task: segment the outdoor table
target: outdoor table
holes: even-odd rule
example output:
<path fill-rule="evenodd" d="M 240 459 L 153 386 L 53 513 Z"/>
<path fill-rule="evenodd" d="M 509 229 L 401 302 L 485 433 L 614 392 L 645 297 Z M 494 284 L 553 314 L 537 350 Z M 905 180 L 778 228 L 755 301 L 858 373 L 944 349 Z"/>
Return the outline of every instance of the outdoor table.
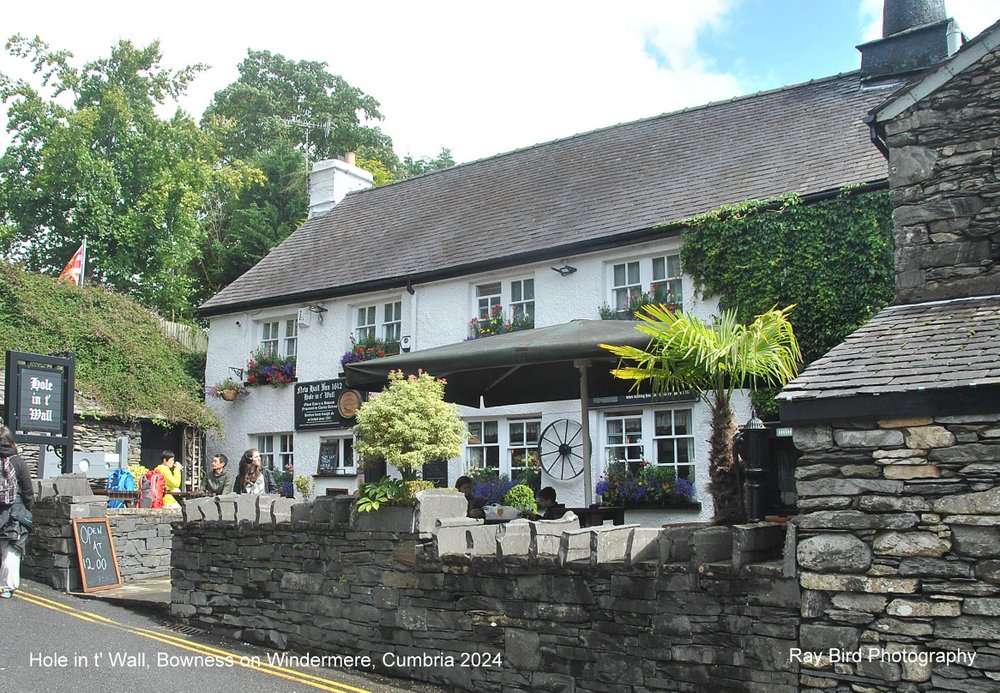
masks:
<path fill-rule="evenodd" d="M 593 505 L 589 507 L 572 507 L 566 508 L 567 512 L 572 512 L 577 515 L 581 527 L 599 526 L 606 520 L 610 519 L 614 525 L 620 525 L 624 524 L 624 520 L 625 510 L 624 506 L 599 506 Z"/>

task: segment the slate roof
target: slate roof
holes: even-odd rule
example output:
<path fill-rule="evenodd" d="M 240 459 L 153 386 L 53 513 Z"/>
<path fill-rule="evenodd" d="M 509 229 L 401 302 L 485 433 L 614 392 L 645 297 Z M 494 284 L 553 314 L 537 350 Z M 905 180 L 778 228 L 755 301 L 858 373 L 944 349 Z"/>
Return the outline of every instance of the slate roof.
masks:
<path fill-rule="evenodd" d="M 359 293 L 541 260 L 642 240 L 636 233 L 675 221 L 729 203 L 793 192 L 807 194 L 831 191 L 848 184 L 885 181 L 887 164 L 871 142 L 862 117 L 888 95 L 885 89 L 860 90 L 857 71 L 590 132 L 504 154 L 389 185 L 350 194 L 327 215 L 309 220 L 258 264 L 201 306 L 201 316 Z"/>
<path fill-rule="evenodd" d="M 993 396 L 1000 386 L 1000 295 L 888 307 L 820 359 L 816 361 L 785 388 L 778 397 L 782 407 L 782 420 L 786 420 L 786 409 L 794 413 L 795 405 L 811 402 L 834 405 L 837 400 L 861 397 L 879 397 L 889 401 L 893 396 L 921 392 L 932 398 L 938 393 L 959 388 L 972 388 L 982 397 Z"/>

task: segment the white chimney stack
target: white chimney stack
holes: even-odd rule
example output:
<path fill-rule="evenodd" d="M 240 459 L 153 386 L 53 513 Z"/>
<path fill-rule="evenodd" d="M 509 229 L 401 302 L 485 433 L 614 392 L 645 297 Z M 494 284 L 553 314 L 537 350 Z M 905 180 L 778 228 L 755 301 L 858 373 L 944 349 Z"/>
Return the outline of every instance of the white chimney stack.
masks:
<path fill-rule="evenodd" d="M 353 151 L 345 157 L 347 161 L 336 159 L 319 161 L 314 164 L 310 177 L 309 204 L 308 218 L 313 218 L 327 213 L 350 192 L 371 187 L 373 183 L 373 175 L 353 164 L 354 156 Z"/>

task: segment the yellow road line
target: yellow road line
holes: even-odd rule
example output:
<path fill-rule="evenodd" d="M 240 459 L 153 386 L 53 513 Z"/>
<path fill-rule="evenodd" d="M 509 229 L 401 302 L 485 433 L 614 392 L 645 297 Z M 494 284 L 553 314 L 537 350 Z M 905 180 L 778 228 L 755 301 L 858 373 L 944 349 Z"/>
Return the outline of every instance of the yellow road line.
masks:
<path fill-rule="evenodd" d="M 14 592 L 14 596 L 30 603 L 89 622 L 103 624 L 126 632 L 197 653 L 222 659 L 231 658 L 236 665 L 333 693 L 370 693 L 372 692 L 342 683 L 261 661 L 257 664 L 241 661 L 245 656 L 178 637 L 138 627 L 122 624 L 112 619 L 22 590 Z"/>

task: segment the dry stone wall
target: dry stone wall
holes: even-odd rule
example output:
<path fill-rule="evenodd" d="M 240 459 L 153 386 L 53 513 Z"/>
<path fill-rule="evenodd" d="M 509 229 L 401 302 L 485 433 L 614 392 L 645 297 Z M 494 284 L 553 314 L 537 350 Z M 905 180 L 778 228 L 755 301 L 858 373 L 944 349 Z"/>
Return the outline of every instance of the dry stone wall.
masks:
<path fill-rule="evenodd" d="M 1000 690 L 1000 446 L 1000 413 L 986 415 L 848 422 L 796 428 L 793 441 L 803 453 L 797 469 L 800 516 L 794 526 L 798 575 L 802 591 L 802 622 L 800 636 L 802 691 L 901 691 L 952 690 L 972 693 Z"/>
<path fill-rule="evenodd" d="M 517 521 L 495 527 L 464 518 L 465 498 L 450 491 L 423 492 L 417 509 L 394 513 L 356 514 L 352 498 L 322 498 L 310 504 L 220 498 L 186 504 L 185 521 L 174 524 L 172 613 L 192 625 L 278 648 L 324 656 L 368 656 L 373 668 L 388 674 L 439 683 L 456 690 L 495 691 L 797 691 L 798 672 L 788 653 L 797 643 L 799 592 L 797 580 L 783 576 L 784 527 L 765 524 L 730 528 L 694 526 L 659 530 L 629 526 L 580 529 L 575 517 L 552 523 Z"/>

